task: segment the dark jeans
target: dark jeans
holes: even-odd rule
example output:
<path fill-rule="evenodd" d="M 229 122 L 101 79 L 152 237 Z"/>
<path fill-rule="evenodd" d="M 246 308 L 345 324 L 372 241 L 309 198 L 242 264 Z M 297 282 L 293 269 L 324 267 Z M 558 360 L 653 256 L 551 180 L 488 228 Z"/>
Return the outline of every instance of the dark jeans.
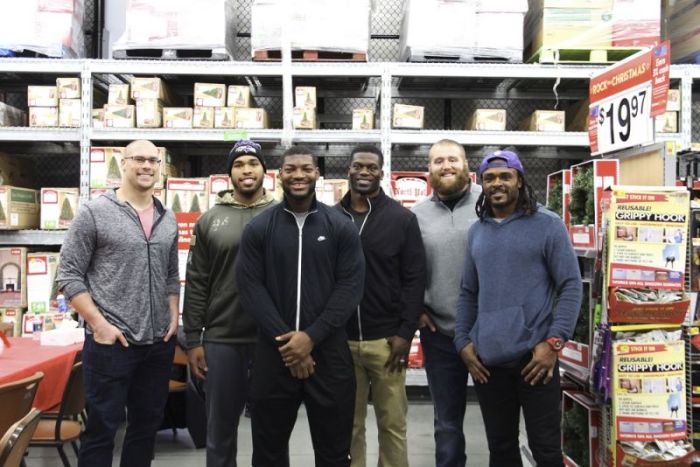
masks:
<path fill-rule="evenodd" d="M 237 440 L 239 420 L 248 396 L 250 372 L 256 344 L 226 344 L 205 342 L 204 347 L 208 370 L 205 382 L 207 422 L 207 446 L 206 463 L 207 467 L 225 467 L 236 466 Z"/>
<path fill-rule="evenodd" d="M 463 427 L 467 398 L 468 371 L 456 350 L 452 338 L 439 332 L 433 332 L 426 328 L 420 330 L 420 336 L 424 357 L 424 364 L 434 408 L 435 467 L 464 467 L 467 459 L 465 451 L 465 439 Z"/>
<path fill-rule="evenodd" d="M 521 407 L 525 422 L 529 447 L 538 467 L 563 467 L 560 424 L 561 418 L 560 382 L 558 363 L 555 367 L 553 380 L 546 384 L 529 385 L 525 382 L 521 372 L 531 358 L 529 353 L 514 367 L 487 367 L 491 375 L 485 384 L 475 383 L 475 388 L 480 404 L 486 432 L 490 454 L 490 467 L 513 466 L 522 466 L 521 455 L 519 447 L 519 420 Z"/>
<path fill-rule="evenodd" d="M 150 466 L 154 448 L 155 435 L 161 423 L 168 394 L 168 383 L 171 371 L 175 346 L 175 338 L 166 343 L 160 342 L 149 345 L 133 345 L 124 348 L 119 342 L 112 345 L 96 344 L 91 335 L 87 333 L 82 355 L 86 403 L 89 414 L 86 429 L 82 435 L 79 457 L 79 467 L 110 467 L 112 462 L 115 434 L 122 423 L 127 420 L 127 428 L 121 455 L 121 467 Z"/>
<path fill-rule="evenodd" d="M 253 453 L 252 466 L 257 467 L 289 467 L 289 439 L 295 423 L 299 406 L 303 402 L 306 407 L 314 452 L 316 467 L 349 467 L 356 385 L 352 359 L 344 332 L 330 336 L 311 353 L 316 363 L 314 375 L 304 380 L 294 379 L 284 365 L 277 346 L 265 338 L 259 338 L 257 345 L 251 391 L 251 425 L 253 440 Z"/>

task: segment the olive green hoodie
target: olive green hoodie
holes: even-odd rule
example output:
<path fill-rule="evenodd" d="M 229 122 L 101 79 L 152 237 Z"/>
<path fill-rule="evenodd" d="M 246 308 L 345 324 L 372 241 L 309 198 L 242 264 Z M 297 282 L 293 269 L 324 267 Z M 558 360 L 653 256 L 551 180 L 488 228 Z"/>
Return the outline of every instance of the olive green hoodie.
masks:
<path fill-rule="evenodd" d="M 267 192 L 253 205 L 247 206 L 235 200 L 232 190 L 219 192 L 215 205 L 200 217 L 196 224 L 191 241 L 186 273 L 186 282 L 183 312 L 183 322 L 187 348 L 195 347 L 203 342 L 235 344 L 255 343 L 257 333 L 255 321 L 251 315 L 243 311 L 239 304 L 238 288 L 234 275 L 234 264 L 237 254 L 243 229 L 251 219 L 276 203 L 272 194 Z"/>

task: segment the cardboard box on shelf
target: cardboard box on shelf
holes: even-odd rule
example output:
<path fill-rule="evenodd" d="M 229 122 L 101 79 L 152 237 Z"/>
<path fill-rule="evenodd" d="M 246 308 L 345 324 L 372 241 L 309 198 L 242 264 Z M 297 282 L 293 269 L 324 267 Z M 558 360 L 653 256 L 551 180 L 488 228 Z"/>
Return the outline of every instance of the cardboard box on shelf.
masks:
<path fill-rule="evenodd" d="M 588 127 L 589 106 L 590 104 L 589 99 L 582 99 L 571 105 L 566 111 L 566 131 L 588 132 Z"/>
<path fill-rule="evenodd" d="M 469 118 L 466 125 L 466 130 L 491 131 L 504 131 L 506 128 L 506 109 L 476 109 Z"/>
<path fill-rule="evenodd" d="M 35 174 L 33 165 L 30 159 L 19 158 L 12 155 L 0 152 L 0 185 L 9 185 L 27 188 L 34 188 L 36 185 L 34 178 Z"/>
<path fill-rule="evenodd" d="M 81 89 L 80 78 L 68 77 L 60 77 L 56 79 L 56 86 L 58 94 L 58 99 L 81 99 Z"/>
<path fill-rule="evenodd" d="M 227 107 L 251 107 L 251 95 L 249 86 L 233 85 L 229 85 L 227 92 Z"/>
<path fill-rule="evenodd" d="M 27 253 L 27 304 L 29 313 L 45 313 L 58 311 L 56 299 L 58 292 L 58 288 L 55 280 L 58 267 L 60 254 L 51 252 Z"/>
<path fill-rule="evenodd" d="M 81 99 L 62 99 L 59 100 L 59 127 L 70 127 L 75 128 L 80 127 L 81 109 Z"/>
<path fill-rule="evenodd" d="M 189 107 L 163 107 L 163 126 L 166 128 L 192 128 L 193 118 L 193 109 Z"/>
<path fill-rule="evenodd" d="M 234 115 L 235 128 L 246 129 L 263 129 L 268 128 L 268 116 L 266 110 L 262 108 L 235 108 Z"/>
<path fill-rule="evenodd" d="M 201 107 L 222 107 L 226 106 L 226 84 L 202 83 L 194 82 L 194 105 Z"/>
<path fill-rule="evenodd" d="M 678 112 L 672 111 L 667 111 L 660 115 L 655 118 L 655 128 L 657 133 L 678 133 Z"/>
<path fill-rule="evenodd" d="M 668 94 L 666 110 L 669 111 L 674 111 L 679 112 L 681 109 L 681 93 L 680 89 L 669 89 Z"/>
<path fill-rule="evenodd" d="M 92 127 L 95 128 L 104 128 L 104 109 L 102 108 L 100 109 L 92 109 L 91 113 L 92 123 Z"/>
<path fill-rule="evenodd" d="M 168 105 L 171 101 L 169 90 L 161 78 L 154 77 L 132 77 L 130 85 L 130 97 L 136 101 L 140 99 L 159 99 Z"/>
<path fill-rule="evenodd" d="M 20 247 L 6 247 L 0 249 L 0 270 L 2 273 L 0 276 L 0 307 L 27 307 L 26 280 L 27 249 Z"/>
<path fill-rule="evenodd" d="M 235 107 L 218 107 L 214 109 L 214 128 L 235 128 Z"/>
<path fill-rule="evenodd" d="M 39 192 L 36 190 L 5 185 L 0 186 L 0 230 L 10 230 L 33 229 L 38 228 L 39 224 L 39 212 L 40 208 L 39 197 Z"/>
<path fill-rule="evenodd" d="M 392 171 L 390 184 L 392 197 L 398 201 L 403 205 L 407 207 L 411 207 L 422 198 L 432 194 L 432 188 L 430 184 L 429 175 L 427 172 L 410 171 Z"/>
<path fill-rule="evenodd" d="M 0 321 L 11 325 L 11 329 L 8 337 L 20 337 L 22 329 L 22 317 L 25 310 L 21 308 L 0 308 Z"/>
<path fill-rule="evenodd" d="M 172 209 L 175 214 L 182 213 L 204 213 L 208 208 L 208 178 L 169 178 L 167 181 L 166 203 L 168 208 Z"/>
<path fill-rule="evenodd" d="M 424 107 L 422 106 L 407 105 L 401 104 L 394 104 L 392 126 L 395 128 L 407 128 L 422 129 L 424 124 Z"/>
<path fill-rule="evenodd" d="M 28 107 L 58 107 L 58 94 L 56 86 L 40 86 L 30 85 L 28 88 Z"/>
<path fill-rule="evenodd" d="M 208 204 L 209 208 L 213 207 L 216 203 L 216 200 L 219 192 L 232 189 L 231 179 L 229 175 L 221 174 L 214 175 L 209 175 L 209 195 Z"/>
<path fill-rule="evenodd" d="M 127 105 L 132 103 L 130 96 L 130 84 L 110 84 L 108 88 L 108 98 L 107 103 L 110 104 Z"/>
<path fill-rule="evenodd" d="M 527 131 L 549 132 L 550 131 L 561 132 L 565 131 L 565 111 L 545 110 L 535 110 L 523 123 L 523 129 Z"/>
<path fill-rule="evenodd" d="M 535 8 L 530 9 L 526 21 L 526 42 L 531 56 L 543 48 L 548 49 L 570 49 L 574 48 L 589 49 L 595 49 L 608 48 L 612 46 L 613 26 L 611 11 L 612 1 L 604 2 L 608 7 L 595 8 L 582 5 L 571 7 L 553 7 L 551 2 L 540 0 L 538 4 L 535 0 Z"/>
<path fill-rule="evenodd" d="M 215 107 L 202 107 L 196 106 L 193 111 L 192 128 L 213 128 L 215 116 L 214 115 Z"/>
<path fill-rule="evenodd" d="M 353 109 L 352 124 L 352 130 L 368 130 L 374 128 L 374 111 L 367 109 Z"/>
<path fill-rule="evenodd" d="M 339 202 L 348 190 L 348 179 L 324 179 L 322 176 L 317 182 L 315 191 L 317 200 L 326 204 L 333 206 Z"/>
<path fill-rule="evenodd" d="M 297 107 L 316 108 L 316 87 L 310 86 L 296 86 L 295 89 L 295 106 Z"/>
<path fill-rule="evenodd" d="M 158 128 L 162 127 L 162 111 L 163 109 L 162 102 L 157 99 L 139 99 L 136 103 L 136 126 L 140 128 Z"/>
<path fill-rule="evenodd" d="M 59 117 L 58 107 L 29 107 L 29 127 L 58 127 Z"/>
<path fill-rule="evenodd" d="M 121 173 L 120 162 L 126 148 L 122 147 L 98 147 L 96 146 L 91 148 L 90 155 L 90 188 L 111 188 L 118 187 L 121 182 Z"/>
<path fill-rule="evenodd" d="M 74 218 L 78 208 L 79 198 L 79 188 L 41 188 L 41 203 L 40 228 L 46 230 L 54 230 L 67 229 Z"/>
<path fill-rule="evenodd" d="M 295 129 L 313 129 L 317 128 L 316 112 L 315 108 L 305 107 L 293 107 L 293 125 Z"/>
<path fill-rule="evenodd" d="M 106 104 L 104 107 L 104 127 L 109 128 L 134 128 L 136 124 L 135 105 L 128 105 Z"/>
<path fill-rule="evenodd" d="M 24 111 L 0 101 L 0 126 L 27 126 L 27 113 Z"/>

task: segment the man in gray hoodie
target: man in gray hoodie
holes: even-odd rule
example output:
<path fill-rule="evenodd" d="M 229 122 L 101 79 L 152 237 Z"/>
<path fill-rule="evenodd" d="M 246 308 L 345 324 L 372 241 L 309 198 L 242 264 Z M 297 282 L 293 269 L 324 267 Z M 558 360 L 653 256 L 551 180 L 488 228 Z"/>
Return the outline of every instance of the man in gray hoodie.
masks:
<path fill-rule="evenodd" d="M 440 467 L 464 466 L 466 462 L 465 443 L 463 424 L 466 407 L 468 372 L 454 346 L 456 306 L 466 251 L 466 232 L 478 219 L 475 212 L 475 204 L 482 190 L 480 186 L 471 183 L 465 150 L 459 143 L 447 139 L 436 142 L 430 149 L 428 166 L 433 195 L 414 206 L 413 210 L 418 220 L 426 253 L 427 279 L 424 302 L 425 310 L 419 321 L 421 344 L 423 349 L 428 382 L 434 406 L 435 466 Z"/>
<path fill-rule="evenodd" d="M 86 337 L 82 356 L 86 402 L 89 413 L 86 429 L 81 437 L 79 467 L 111 466 L 116 431 L 128 416 L 128 423 L 121 456 L 121 466 L 148 466 L 151 462 L 156 432 L 161 423 L 168 394 L 168 386 L 178 323 L 179 282 L 177 248 L 177 226 L 174 214 L 153 197 L 153 188 L 159 177 L 161 161 L 157 147 L 148 141 L 138 140 L 128 145 L 120 163 L 122 174 L 121 187 L 86 203 L 80 209 L 67 234 L 62 248 L 57 281 L 60 288 L 86 323 Z"/>

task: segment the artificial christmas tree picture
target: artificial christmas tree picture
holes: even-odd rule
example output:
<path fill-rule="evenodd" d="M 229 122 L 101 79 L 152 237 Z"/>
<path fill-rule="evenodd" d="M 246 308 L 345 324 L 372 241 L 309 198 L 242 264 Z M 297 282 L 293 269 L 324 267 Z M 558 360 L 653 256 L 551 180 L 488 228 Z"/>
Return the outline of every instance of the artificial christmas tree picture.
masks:
<path fill-rule="evenodd" d="M 79 188 L 42 188 L 41 193 L 41 220 L 40 227 L 47 230 L 62 229 L 68 229 L 76 213 L 79 199 Z"/>

